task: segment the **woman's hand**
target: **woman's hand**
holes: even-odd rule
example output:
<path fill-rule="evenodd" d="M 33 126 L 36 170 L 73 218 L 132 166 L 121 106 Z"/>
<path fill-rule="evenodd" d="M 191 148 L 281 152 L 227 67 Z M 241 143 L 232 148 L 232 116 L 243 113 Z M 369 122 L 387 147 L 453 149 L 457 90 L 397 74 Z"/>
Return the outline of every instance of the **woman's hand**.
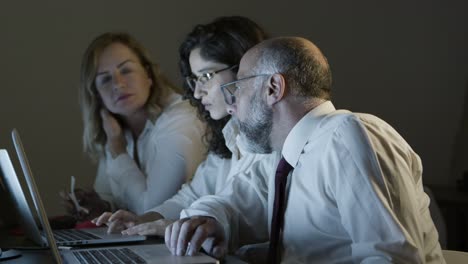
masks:
<path fill-rule="evenodd" d="M 159 219 L 159 220 L 143 223 L 129 227 L 125 230 L 122 231 L 122 234 L 127 235 L 150 235 L 163 237 L 165 234 L 165 228 L 175 222 L 175 220 L 163 219 Z"/>
<path fill-rule="evenodd" d="M 138 220 L 138 216 L 133 213 L 129 211 L 123 210 L 119 210 L 114 213 L 110 212 L 106 212 L 91 221 L 98 226 L 107 225 L 108 227 L 107 233 L 117 233 L 130 227 L 134 226 Z"/>
<path fill-rule="evenodd" d="M 117 119 L 107 110 L 103 108 L 100 112 L 102 120 L 102 125 L 107 137 L 107 144 L 110 152 L 113 158 L 115 158 L 119 155 L 126 152 L 126 147 L 127 143 L 124 136 L 122 128 Z"/>

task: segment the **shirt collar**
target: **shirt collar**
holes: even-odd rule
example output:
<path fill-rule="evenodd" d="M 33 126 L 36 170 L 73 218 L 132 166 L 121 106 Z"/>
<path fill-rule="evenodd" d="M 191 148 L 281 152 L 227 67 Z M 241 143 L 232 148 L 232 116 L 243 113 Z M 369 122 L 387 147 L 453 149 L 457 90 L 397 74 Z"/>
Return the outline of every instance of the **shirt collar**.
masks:
<path fill-rule="evenodd" d="M 149 119 L 147 119 L 145 125 L 145 126 L 140 135 L 138 139 L 145 137 L 147 133 L 153 129 L 155 125 L 155 122 Z M 125 128 L 124 133 L 127 143 L 127 150 L 129 146 L 131 151 L 133 148 L 133 136 L 130 130 Z"/>
<path fill-rule="evenodd" d="M 287 136 L 282 149 L 282 154 L 285 159 L 291 166 L 296 167 L 301 153 L 308 140 L 318 124 L 320 119 L 324 116 L 336 110 L 334 106 L 330 101 L 326 101 L 313 109 L 309 112 L 302 118 L 299 121 L 292 129 Z"/>
<path fill-rule="evenodd" d="M 239 127 L 236 121 L 232 118 L 226 123 L 222 131 L 225 140 L 225 144 L 226 146 L 231 152 L 234 155 L 239 159 L 241 154 L 240 149 L 239 150 L 237 142 L 238 144 Z"/>

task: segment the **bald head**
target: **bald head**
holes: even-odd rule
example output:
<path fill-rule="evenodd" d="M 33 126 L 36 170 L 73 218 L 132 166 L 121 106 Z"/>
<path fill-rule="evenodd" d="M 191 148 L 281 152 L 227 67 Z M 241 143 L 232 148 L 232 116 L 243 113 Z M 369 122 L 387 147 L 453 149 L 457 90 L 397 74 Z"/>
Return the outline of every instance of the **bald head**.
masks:
<path fill-rule="evenodd" d="M 257 74 L 262 73 L 280 73 L 284 76 L 285 80 L 293 95 L 330 100 L 332 78 L 330 69 L 327 60 L 318 48 L 310 41 L 306 39 L 297 37 L 280 37 L 264 41 L 250 49 L 244 56 L 246 60 L 253 68 L 253 72 Z"/>

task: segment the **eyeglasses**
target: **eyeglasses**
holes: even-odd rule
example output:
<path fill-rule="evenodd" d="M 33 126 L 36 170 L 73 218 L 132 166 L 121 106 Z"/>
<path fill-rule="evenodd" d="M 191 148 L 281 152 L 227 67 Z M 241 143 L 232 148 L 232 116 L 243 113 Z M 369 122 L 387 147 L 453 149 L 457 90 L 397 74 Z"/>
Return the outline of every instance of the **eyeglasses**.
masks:
<path fill-rule="evenodd" d="M 238 65 L 234 65 L 226 68 L 221 69 L 216 71 L 204 73 L 202 75 L 198 76 L 193 76 L 195 75 L 189 76 L 188 75 L 185 79 L 187 84 L 192 91 L 195 91 L 196 86 L 197 82 L 201 84 L 204 84 L 213 78 L 215 74 L 217 74 L 221 72 L 234 69 L 238 67 Z"/>
<path fill-rule="evenodd" d="M 254 75 L 242 78 L 235 81 L 224 84 L 219 87 L 221 88 L 226 104 L 231 105 L 235 103 L 236 99 L 235 94 L 238 89 L 241 89 L 238 85 L 239 82 L 249 79 L 262 76 L 269 76 L 272 74 L 257 74 L 259 75 Z"/>

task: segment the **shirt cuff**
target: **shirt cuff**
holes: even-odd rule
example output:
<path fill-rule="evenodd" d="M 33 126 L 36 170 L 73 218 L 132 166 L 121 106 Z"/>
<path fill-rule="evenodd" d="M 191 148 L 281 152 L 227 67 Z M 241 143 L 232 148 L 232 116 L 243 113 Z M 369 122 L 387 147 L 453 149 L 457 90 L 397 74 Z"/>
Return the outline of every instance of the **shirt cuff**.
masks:
<path fill-rule="evenodd" d="M 231 238 L 231 227 L 230 227 L 228 219 L 224 217 L 219 217 L 223 214 L 219 214 L 215 212 L 217 211 L 212 212 L 208 212 L 204 210 L 201 210 L 190 208 L 181 211 L 180 216 L 181 220 L 183 218 L 195 216 L 204 216 L 211 217 L 215 219 L 219 222 L 222 227 L 224 231 L 225 238 L 228 243 L 229 247 L 229 252 L 231 252 L 235 249 L 237 248 L 238 242 Z"/>
<path fill-rule="evenodd" d="M 166 219 L 175 220 L 179 219 L 179 217 L 181 213 L 181 209 L 177 204 L 167 201 L 160 205 L 151 209 L 148 210 L 144 213 L 149 212 L 156 212 L 160 214 Z"/>

